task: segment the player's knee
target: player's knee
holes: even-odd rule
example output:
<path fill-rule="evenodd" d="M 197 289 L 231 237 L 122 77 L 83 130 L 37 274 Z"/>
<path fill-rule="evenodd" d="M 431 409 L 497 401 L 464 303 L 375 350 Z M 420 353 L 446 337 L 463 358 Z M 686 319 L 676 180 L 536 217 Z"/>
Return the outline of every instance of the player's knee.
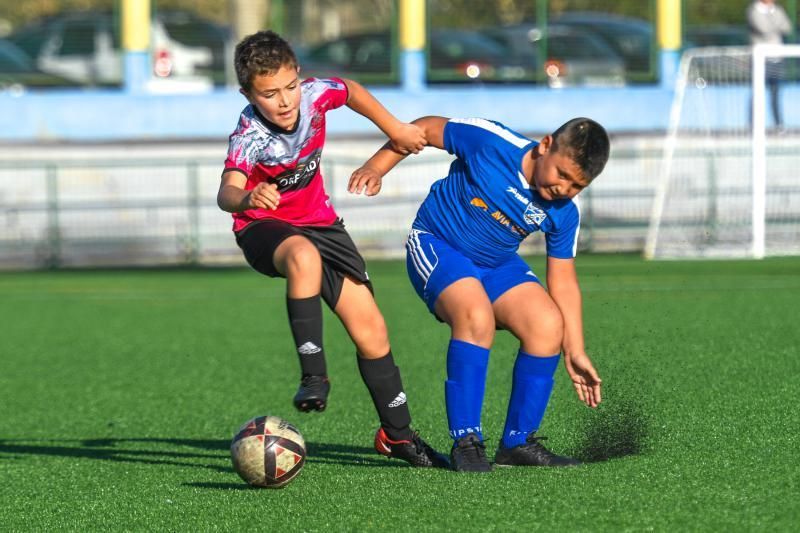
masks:
<path fill-rule="evenodd" d="M 493 342 L 495 331 L 495 320 L 493 311 L 490 305 L 478 305 L 467 307 L 461 310 L 453 325 L 454 332 L 458 338 L 482 345 L 489 345 Z"/>
<path fill-rule="evenodd" d="M 388 342 L 388 330 L 382 315 L 378 312 L 368 314 L 363 321 L 363 330 L 369 337 L 381 343 L 384 342 Z"/>
<path fill-rule="evenodd" d="M 561 313 L 556 309 L 550 312 L 539 313 L 526 324 L 521 330 L 519 337 L 524 346 L 535 347 L 530 349 L 540 355 L 547 355 L 559 352 L 563 342 L 564 330 L 564 322 Z"/>
<path fill-rule="evenodd" d="M 322 265 L 321 258 L 319 252 L 315 246 L 309 242 L 305 242 L 294 246 L 290 253 L 287 255 L 286 264 L 287 277 L 318 276 L 321 271 Z"/>

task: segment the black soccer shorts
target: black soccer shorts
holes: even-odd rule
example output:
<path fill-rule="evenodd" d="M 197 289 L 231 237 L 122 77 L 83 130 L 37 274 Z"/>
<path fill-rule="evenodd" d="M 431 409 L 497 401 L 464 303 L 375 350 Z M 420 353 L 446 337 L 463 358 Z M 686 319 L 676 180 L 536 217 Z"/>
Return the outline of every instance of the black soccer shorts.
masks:
<path fill-rule="evenodd" d="M 366 264 L 346 230 L 342 220 L 338 219 L 331 226 L 296 226 L 283 221 L 269 219 L 251 223 L 236 234 L 236 240 L 250 266 L 260 273 L 270 277 L 285 277 L 276 270 L 273 261 L 274 252 L 286 238 L 296 235 L 305 236 L 315 245 L 321 255 L 323 271 L 321 289 L 321 296 L 333 311 L 341 294 L 345 276 L 364 284 L 375 293 L 366 271 Z"/>

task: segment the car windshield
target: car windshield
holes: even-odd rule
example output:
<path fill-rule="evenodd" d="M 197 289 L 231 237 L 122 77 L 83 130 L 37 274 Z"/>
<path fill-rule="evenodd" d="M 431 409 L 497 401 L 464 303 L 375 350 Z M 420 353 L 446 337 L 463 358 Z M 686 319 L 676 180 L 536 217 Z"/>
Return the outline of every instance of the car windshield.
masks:
<path fill-rule="evenodd" d="M 11 43 L 4 40 L 0 40 L 0 72 L 5 73 L 25 73 L 32 72 L 36 70 L 29 58 L 17 47 Z"/>
<path fill-rule="evenodd" d="M 465 58 L 474 59 L 487 59 L 502 58 L 507 56 L 507 49 L 502 45 L 477 33 L 448 31 L 432 32 L 431 39 L 432 55 L 443 56 L 453 60 L 457 60 Z"/>
<path fill-rule="evenodd" d="M 599 35 L 619 53 L 626 55 L 649 54 L 649 50 L 653 36 L 653 31 L 649 23 L 643 20 L 612 17 L 593 16 L 577 13 L 566 13 L 555 19 L 556 23 L 580 27 Z"/>
<path fill-rule="evenodd" d="M 219 40 L 227 37 L 224 28 L 217 26 L 211 22 L 194 17 L 187 13 L 175 12 L 163 12 L 159 14 L 158 18 L 162 23 L 170 37 L 183 44 L 189 46 L 208 46 L 209 39 Z"/>
<path fill-rule="evenodd" d="M 548 55 L 554 57 L 567 57 L 575 59 L 598 59 L 612 57 L 616 57 L 614 51 L 603 42 L 586 34 L 576 33 L 572 32 L 559 34 L 554 32 L 548 38 Z"/>
<path fill-rule="evenodd" d="M 9 36 L 9 40 L 26 54 L 31 57 L 35 57 L 39 54 L 40 50 L 47 38 L 48 34 L 46 27 L 40 23 L 35 23 L 24 27 Z"/>
<path fill-rule="evenodd" d="M 567 25 L 552 25 L 548 28 L 547 37 L 547 56 L 558 58 L 583 59 L 605 59 L 618 57 L 614 50 L 601 39 L 588 33 L 577 31 Z M 495 42 L 504 44 L 513 55 L 526 58 L 537 57 L 540 42 L 544 34 L 542 30 L 534 26 L 525 25 L 485 29 L 487 36 Z"/>

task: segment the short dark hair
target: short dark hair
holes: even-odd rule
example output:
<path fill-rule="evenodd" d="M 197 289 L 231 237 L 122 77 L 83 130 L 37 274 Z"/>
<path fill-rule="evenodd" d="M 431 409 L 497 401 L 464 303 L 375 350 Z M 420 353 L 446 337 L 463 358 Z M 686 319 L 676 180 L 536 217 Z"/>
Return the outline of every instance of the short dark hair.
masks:
<path fill-rule="evenodd" d="M 273 74 L 285 66 L 296 69 L 298 65 L 296 56 L 289 43 L 272 30 L 258 32 L 248 36 L 238 43 L 235 49 L 234 64 L 238 81 L 241 87 L 246 91 L 250 90 L 254 76 L 266 74 Z"/>
<path fill-rule="evenodd" d="M 588 118 L 580 117 L 569 120 L 553 133 L 553 150 L 562 152 L 576 162 L 586 178 L 590 181 L 601 173 L 609 157 L 610 143 L 606 130 L 598 123 Z"/>

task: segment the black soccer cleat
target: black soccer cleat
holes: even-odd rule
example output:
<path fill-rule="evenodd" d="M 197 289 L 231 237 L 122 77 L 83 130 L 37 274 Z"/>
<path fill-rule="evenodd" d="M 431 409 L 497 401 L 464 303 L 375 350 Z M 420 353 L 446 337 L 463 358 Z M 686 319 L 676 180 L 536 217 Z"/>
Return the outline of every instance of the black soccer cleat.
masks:
<path fill-rule="evenodd" d="M 449 462 L 447 457 L 437 452 L 420 437 L 417 431 L 414 432 L 410 440 L 392 441 L 381 427 L 375 434 L 374 444 L 376 451 L 380 454 L 388 457 L 400 459 L 408 463 L 414 467 L 449 468 Z"/>
<path fill-rule="evenodd" d="M 327 399 L 330 389 L 330 384 L 329 380 L 326 376 L 308 375 L 302 378 L 298 391 L 295 396 L 293 401 L 296 408 L 301 412 L 320 411 L 324 411 L 327 405 Z"/>
<path fill-rule="evenodd" d="M 461 472 L 489 472 L 493 469 L 486 456 L 485 445 L 475 434 L 469 434 L 455 441 L 451 453 L 451 462 L 453 470 Z"/>
<path fill-rule="evenodd" d="M 495 464 L 500 467 L 517 466 L 542 466 L 559 467 L 576 466 L 582 464 L 577 460 L 569 457 L 556 455 L 544 447 L 540 441 L 544 440 L 548 437 L 538 437 L 532 433 L 528 435 L 525 444 L 509 448 L 503 447 L 502 442 L 496 453 Z"/>

